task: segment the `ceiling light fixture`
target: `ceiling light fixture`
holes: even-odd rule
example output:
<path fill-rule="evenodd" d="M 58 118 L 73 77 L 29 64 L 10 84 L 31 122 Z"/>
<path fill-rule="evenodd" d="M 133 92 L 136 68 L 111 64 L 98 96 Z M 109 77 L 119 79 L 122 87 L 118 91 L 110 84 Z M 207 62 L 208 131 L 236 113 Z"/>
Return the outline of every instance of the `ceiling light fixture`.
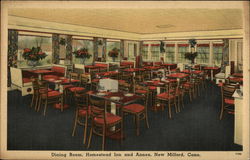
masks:
<path fill-rule="evenodd" d="M 168 28 L 173 27 L 175 26 L 171 24 L 168 24 L 164 25 L 158 25 L 155 27 L 160 28 Z"/>

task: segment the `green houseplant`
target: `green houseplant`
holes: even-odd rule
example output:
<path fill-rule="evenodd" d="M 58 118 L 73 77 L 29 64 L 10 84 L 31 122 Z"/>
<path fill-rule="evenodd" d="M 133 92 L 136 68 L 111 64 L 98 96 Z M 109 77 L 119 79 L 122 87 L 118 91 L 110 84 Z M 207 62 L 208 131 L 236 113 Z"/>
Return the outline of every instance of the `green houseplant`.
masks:
<path fill-rule="evenodd" d="M 191 48 L 191 52 L 189 52 L 185 53 L 185 59 L 187 59 L 191 61 L 191 64 L 194 64 L 194 61 L 198 54 L 197 52 L 192 52 L 195 50 L 195 46 L 197 43 L 195 39 L 190 39 L 189 42 L 189 44 Z"/>

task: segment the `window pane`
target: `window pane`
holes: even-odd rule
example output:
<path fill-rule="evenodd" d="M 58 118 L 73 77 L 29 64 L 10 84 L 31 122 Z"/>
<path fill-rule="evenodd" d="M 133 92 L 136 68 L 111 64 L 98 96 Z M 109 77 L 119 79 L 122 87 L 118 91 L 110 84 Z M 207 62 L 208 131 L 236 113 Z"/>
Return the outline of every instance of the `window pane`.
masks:
<path fill-rule="evenodd" d="M 223 46 L 219 46 L 215 45 L 213 47 L 213 64 L 217 65 L 221 65 L 222 58 L 222 54 Z"/>
<path fill-rule="evenodd" d="M 159 55 L 160 53 L 160 46 L 158 45 L 151 45 L 151 60 L 154 61 L 159 61 L 160 59 Z"/>
<path fill-rule="evenodd" d="M 197 46 L 197 50 L 198 54 L 196 58 L 196 63 L 201 64 L 205 63 L 209 63 L 209 51 L 210 53 L 209 45 L 205 45 L 207 46 Z"/>
<path fill-rule="evenodd" d="M 40 60 L 39 59 L 38 66 L 48 65 L 52 63 L 52 38 L 50 37 L 31 36 L 23 35 L 19 35 L 18 38 L 18 66 L 21 67 L 26 67 L 28 66 L 26 61 L 22 56 L 24 48 L 29 48 L 31 49 L 33 47 L 41 47 L 42 51 L 46 53 L 47 55 L 44 59 Z"/>
<path fill-rule="evenodd" d="M 112 58 L 113 57 L 108 56 L 109 51 L 110 51 L 114 48 L 116 48 L 120 50 L 120 46 L 120 42 L 113 42 L 109 41 L 107 42 L 106 57 L 106 61 L 111 62 L 113 61 Z M 120 61 L 120 51 L 118 52 L 118 56 L 119 57 L 115 58 L 115 61 Z"/>
<path fill-rule="evenodd" d="M 88 49 L 88 53 L 92 55 L 90 58 L 85 60 L 85 64 L 91 64 L 93 60 L 93 41 L 91 40 L 79 40 L 73 39 L 72 42 L 72 50 L 74 51 L 78 50 L 82 48 L 86 48 Z M 74 64 L 80 64 L 82 63 L 80 59 L 79 58 L 75 58 L 74 54 L 73 56 L 73 60 L 72 60 Z"/>
<path fill-rule="evenodd" d="M 178 62 L 181 63 L 189 63 L 189 60 L 185 59 L 185 53 L 189 52 L 188 51 L 188 46 L 178 46 Z"/>
<path fill-rule="evenodd" d="M 128 46 L 128 59 L 130 60 L 134 60 L 134 53 L 135 55 L 134 47 L 134 43 L 129 43 Z"/>
<path fill-rule="evenodd" d="M 166 48 L 165 59 L 166 57 L 166 62 L 169 63 L 174 63 L 175 55 L 175 47 L 171 46 L 167 46 Z"/>
<path fill-rule="evenodd" d="M 142 56 L 143 60 L 147 60 L 148 58 L 148 46 L 144 45 L 142 48 Z"/>

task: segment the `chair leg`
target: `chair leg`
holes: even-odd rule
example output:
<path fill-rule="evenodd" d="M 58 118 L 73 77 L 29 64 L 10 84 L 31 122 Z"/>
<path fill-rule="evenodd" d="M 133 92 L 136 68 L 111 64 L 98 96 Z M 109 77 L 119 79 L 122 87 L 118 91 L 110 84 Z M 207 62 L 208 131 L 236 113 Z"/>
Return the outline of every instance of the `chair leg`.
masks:
<path fill-rule="evenodd" d="M 86 116 L 85 115 L 85 119 L 84 130 L 84 138 L 83 143 L 86 144 L 87 134 L 88 121 L 88 117 Z"/>
<path fill-rule="evenodd" d="M 35 97 L 35 93 L 33 93 L 32 98 L 31 104 L 30 107 L 31 109 L 33 107 L 36 95 Z"/>
<path fill-rule="evenodd" d="M 175 110 L 176 113 L 178 113 L 178 108 L 176 102 L 176 100 L 174 100 Z"/>
<path fill-rule="evenodd" d="M 180 95 L 178 95 L 178 112 L 180 112 Z"/>
<path fill-rule="evenodd" d="M 182 106 L 184 109 L 184 94 L 182 92 L 181 98 Z"/>
<path fill-rule="evenodd" d="M 41 96 L 40 98 L 39 96 L 39 100 L 38 105 L 39 103 L 37 110 L 38 113 L 39 111 L 41 106 L 42 100 Z"/>
<path fill-rule="evenodd" d="M 139 115 L 136 115 L 136 135 L 139 136 L 139 127 L 140 127 L 139 123 L 140 119 L 139 120 Z"/>
<path fill-rule="evenodd" d="M 224 110 L 224 106 L 222 104 L 220 115 L 220 121 L 222 119 Z"/>
<path fill-rule="evenodd" d="M 78 112 L 76 111 L 74 124 L 73 128 L 72 137 L 75 135 L 76 125 L 77 127 L 78 116 Z"/>
<path fill-rule="evenodd" d="M 90 134 L 87 148 L 89 149 L 92 138 L 93 130 L 93 123 L 91 127 Z"/>
<path fill-rule="evenodd" d="M 47 104 L 47 100 L 46 98 L 44 110 L 44 114 L 43 114 L 45 117 L 47 108 L 48 102 Z"/>
<path fill-rule="evenodd" d="M 144 113 L 145 115 L 146 127 L 149 128 L 148 118 L 147 113 Z"/>
<path fill-rule="evenodd" d="M 190 102 L 192 102 L 192 95 L 191 90 L 189 90 L 189 94 Z"/>
<path fill-rule="evenodd" d="M 35 110 L 36 111 L 38 107 L 39 96 L 37 94 L 35 101 L 35 108 L 34 106 Z"/>
<path fill-rule="evenodd" d="M 170 120 L 172 118 L 171 115 L 171 107 L 169 103 L 168 108 L 169 116 Z"/>
<path fill-rule="evenodd" d="M 103 152 L 105 148 L 105 144 L 106 132 L 106 126 L 103 126 L 103 133 L 102 146 L 102 147 Z"/>

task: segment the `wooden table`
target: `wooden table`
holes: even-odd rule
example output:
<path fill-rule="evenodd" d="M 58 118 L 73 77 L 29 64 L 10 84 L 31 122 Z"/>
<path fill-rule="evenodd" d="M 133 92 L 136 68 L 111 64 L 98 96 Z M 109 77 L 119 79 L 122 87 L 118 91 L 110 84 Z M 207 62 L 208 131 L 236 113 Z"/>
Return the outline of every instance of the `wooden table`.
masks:
<path fill-rule="evenodd" d="M 189 76 L 189 74 L 183 73 L 173 73 L 168 75 L 167 76 L 167 77 L 172 78 L 180 79 L 185 78 Z"/>
<path fill-rule="evenodd" d="M 46 79 L 47 82 L 55 84 L 55 90 L 57 90 L 62 93 L 63 93 L 61 105 L 60 103 L 60 107 L 62 112 L 64 108 L 65 109 L 69 107 L 69 105 L 64 103 L 65 96 L 64 98 L 64 94 L 65 95 L 64 89 L 65 91 L 64 86 L 65 85 L 69 84 L 74 83 L 79 81 L 74 80 L 70 80 L 70 79 L 63 77 L 58 78 L 60 79 L 56 79 L 50 78 L 52 79 Z"/>
<path fill-rule="evenodd" d="M 143 97 L 132 93 L 131 92 L 132 96 L 126 96 L 126 94 L 122 92 L 102 92 L 106 94 L 102 96 L 98 95 L 98 92 L 89 92 L 90 95 L 107 100 L 111 102 L 111 113 L 116 114 L 117 114 L 116 110 L 116 106 L 117 104 L 121 106 L 121 107 L 132 103 L 138 101 L 138 100 L 143 98 Z M 116 135 L 111 135 L 110 138 L 114 139 L 118 139 L 125 138 L 125 137 L 123 134 L 121 138 L 120 135 L 114 134 Z M 112 97 L 120 97 L 120 99 L 118 100 L 113 100 Z M 123 113 L 121 113 L 122 115 L 122 119 L 123 117 Z M 113 129 L 115 129 L 114 127 Z"/>
<path fill-rule="evenodd" d="M 192 71 L 188 70 L 184 70 L 180 72 L 182 73 L 193 74 L 198 74 L 196 75 L 203 73 L 203 71 L 197 70 Z"/>
<path fill-rule="evenodd" d="M 213 75 L 214 71 L 219 69 L 219 67 L 204 67 L 204 70 L 210 70 L 211 74 L 211 80 L 213 80 Z"/>
<path fill-rule="evenodd" d="M 43 69 L 37 69 L 35 70 L 27 70 L 27 71 L 38 75 L 38 79 L 41 80 L 42 80 L 42 75 L 45 74 L 50 73 L 54 73 L 54 71 Z"/>

